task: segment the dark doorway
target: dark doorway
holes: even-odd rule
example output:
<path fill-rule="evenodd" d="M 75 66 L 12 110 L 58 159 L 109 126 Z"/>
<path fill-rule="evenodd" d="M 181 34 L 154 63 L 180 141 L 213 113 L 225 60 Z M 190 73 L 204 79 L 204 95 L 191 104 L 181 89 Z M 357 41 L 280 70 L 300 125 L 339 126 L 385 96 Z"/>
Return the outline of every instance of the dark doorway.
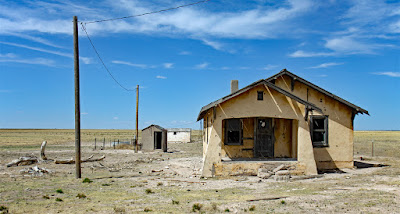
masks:
<path fill-rule="evenodd" d="M 162 141 L 162 132 L 154 132 L 154 148 L 157 149 L 162 149 L 161 143 Z"/>
<path fill-rule="evenodd" d="M 274 156 L 274 134 L 272 124 L 272 119 L 270 118 L 260 118 L 256 119 L 256 140 L 254 150 L 254 157 L 260 158 L 273 158 Z"/>

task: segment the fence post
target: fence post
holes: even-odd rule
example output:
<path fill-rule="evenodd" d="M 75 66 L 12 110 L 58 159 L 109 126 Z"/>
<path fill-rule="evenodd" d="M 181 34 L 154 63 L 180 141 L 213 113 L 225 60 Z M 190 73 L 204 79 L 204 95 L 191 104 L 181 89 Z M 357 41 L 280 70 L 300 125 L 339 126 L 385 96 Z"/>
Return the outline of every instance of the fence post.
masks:
<path fill-rule="evenodd" d="M 96 150 L 96 137 L 95 140 L 95 145 L 94 150 Z"/>
<path fill-rule="evenodd" d="M 374 140 L 372 140 L 372 145 L 371 143 L 372 147 L 371 145 L 371 153 L 373 158 L 374 156 Z"/>
<path fill-rule="evenodd" d="M 103 143 L 103 150 L 105 147 L 105 138 L 104 136 Z"/>

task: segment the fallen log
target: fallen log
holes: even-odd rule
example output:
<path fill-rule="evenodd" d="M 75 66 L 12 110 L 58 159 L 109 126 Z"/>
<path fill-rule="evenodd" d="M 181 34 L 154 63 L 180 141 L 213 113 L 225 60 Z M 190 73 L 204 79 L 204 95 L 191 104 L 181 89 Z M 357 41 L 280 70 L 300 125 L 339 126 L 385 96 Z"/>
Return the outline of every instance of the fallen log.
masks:
<path fill-rule="evenodd" d="M 55 165 L 56 164 L 74 164 L 75 162 L 75 160 L 71 158 L 72 159 L 56 160 L 58 159 L 54 160 Z M 91 162 L 100 161 L 104 159 L 105 159 L 105 155 L 102 156 L 102 157 L 94 159 L 93 158 L 92 160 L 93 156 L 92 154 L 89 158 L 81 160 L 81 163 L 86 162 Z"/>
<path fill-rule="evenodd" d="M 27 156 L 25 157 L 21 157 L 12 161 L 6 165 L 8 166 L 6 167 L 18 166 L 25 165 L 29 165 L 37 163 L 38 161 L 37 157 L 31 156 Z"/>

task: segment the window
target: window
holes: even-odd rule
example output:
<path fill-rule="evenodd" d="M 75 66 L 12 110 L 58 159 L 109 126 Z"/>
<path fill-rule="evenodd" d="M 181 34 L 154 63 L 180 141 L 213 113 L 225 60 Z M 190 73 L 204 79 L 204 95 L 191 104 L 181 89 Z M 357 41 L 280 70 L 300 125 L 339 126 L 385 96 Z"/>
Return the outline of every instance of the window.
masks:
<path fill-rule="evenodd" d="M 314 147 L 327 147 L 329 146 L 328 141 L 328 117 L 326 116 L 311 116 L 310 123 L 311 121 L 310 127 L 311 135 L 313 146 Z"/>
<path fill-rule="evenodd" d="M 173 132 L 173 135 L 176 135 L 177 133 L 178 132 Z"/>
<path fill-rule="evenodd" d="M 225 145 L 242 145 L 242 123 L 241 119 L 226 119 L 225 122 L 225 136 L 224 140 Z"/>
<path fill-rule="evenodd" d="M 263 100 L 263 91 L 257 91 L 257 100 Z"/>

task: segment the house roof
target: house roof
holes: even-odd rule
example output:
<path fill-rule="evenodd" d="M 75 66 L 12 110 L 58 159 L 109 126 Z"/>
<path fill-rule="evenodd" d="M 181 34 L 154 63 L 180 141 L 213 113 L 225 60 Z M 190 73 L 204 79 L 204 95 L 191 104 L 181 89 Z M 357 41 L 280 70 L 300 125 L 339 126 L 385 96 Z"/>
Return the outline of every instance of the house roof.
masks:
<path fill-rule="evenodd" d="M 358 113 L 364 114 L 364 113 L 369 115 L 368 111 L 345 100 L 323 89 L 300 77 L 284 69 L 282 71 L 266 79 L 262 79 L 255 82 L 220 99 L 210 103 L 207 105 L 202 107 L 198 116 L 197 121 L 203 118 L 206 113 L 209 109 L 218 105 L 251 89 L 261 84 L 263 84 L 268 87 L 293 99 L 304 105 L 311 110 L 316 110 L 322 112 L 322 110 L 313 104 L 300 98 L 285 90 L 274 85 L 271 81 L 276 79 L 281 76 L 285 74 L 310 87 L 350 107 L 354 109 Z"/>
<path fill-rule="evenodd" d="M 162 127 L 158 125 L 152 124 L 151 125 L 143 129 L 142 130 L 142 131 L 147 129 L 153 126 L 161 130 L 166 130 Z"/>
<path fill-rule="evenodd" d="M 292 73 L 285 69 L 283 69 L 283 70 L 276 74 L 266 79 L 269 82 L 276 79 L 281 76 L 286 74 L 297 81 L 298 81 L 328 96 L 335 100 L 348 106 L 349 107 L 354 109 L 358 113 L 365 114 L 369 115 L 368 111 L 343 99 L 323 89 L 304 79 Z"/>
<path fill-rule="evenodd" d="M 284 95 L 293 99 L 306 106 L 308 109 L 313 110 L 317 110 L 321 112 L 322 112 L 322 110 L 313 104 L 298 97 L 285 90 L 280 88 L 269 82 L 263 79 L 261 79 L 243 88 L 224 97 L 205 106 L 201 109 L 199 114 L 197 120 L 198 121 L 203 118 L 206 113 L 209 109 L 222 103 L 247 91 L 255 87 L 260 85 L 264 85 L 275 90 L 276 91 Z"/>

